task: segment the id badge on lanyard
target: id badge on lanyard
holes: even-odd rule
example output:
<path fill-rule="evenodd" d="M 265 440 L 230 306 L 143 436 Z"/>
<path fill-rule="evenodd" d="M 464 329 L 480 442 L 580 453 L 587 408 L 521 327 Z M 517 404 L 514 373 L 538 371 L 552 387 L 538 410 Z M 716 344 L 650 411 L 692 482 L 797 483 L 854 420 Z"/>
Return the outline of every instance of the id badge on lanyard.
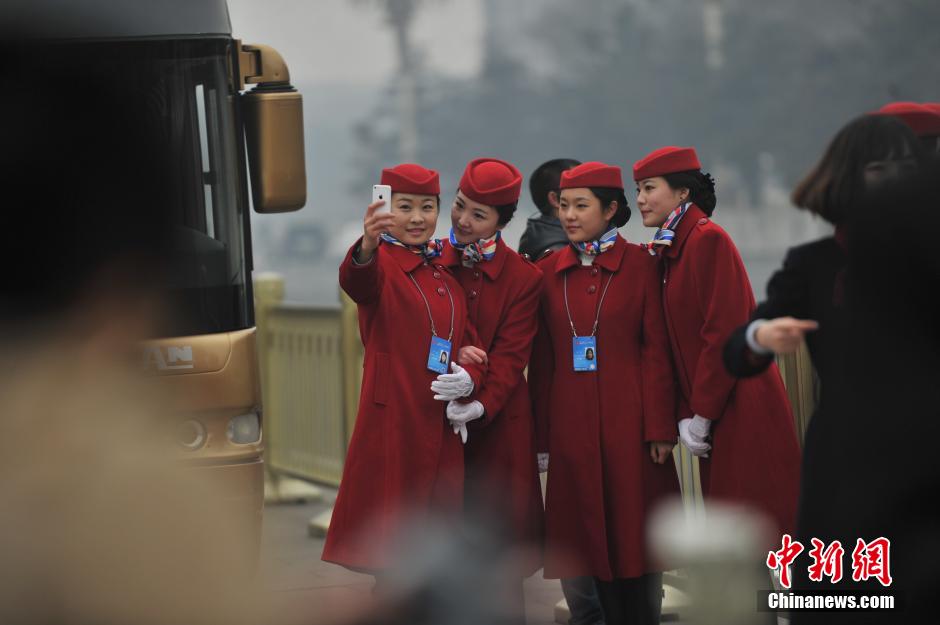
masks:
<path fill-rule="evenodd" d="M 598 371 L 597 358 L 597 342 L 595 336 L 583 336 L 581 337 L 573 337 L 572 342 L 574 371 Z"/>
<path fill-rule="evenodd" d="M 437 336 L 435 325 L 429 302 L 412 274 L 408 273 L 409 277 L 413 282 L 426 306 L 430 324 L 432 336 L 427 361 L 427 367 L 430 371 L 440 374 L 448 372 L 452 354 L 452 341 L 454 326 L 454 302 L 449 288 L 445 280 L 444 285 L 449 298 L 451 315 L 450 324 L 450 336 L 446 339 Z"/>
<path fill-rule="evenodd" d="M 428 369 L 439 374 L 447 373 L 449 368 L 452 345 L 450 341 L 436 336 L 432 336 L 427 363 Z"/>
<path fill-rule="evenodd" d="M 587 336 L 578 336 L 570 311 L 567 292 L 567 274 L 564 276 L 564 296 L 565 306 L 572 335 L 572 356 L 573 368 L 575 372 L 595 372 L 599 370 L 597 344 L 597 332 L 601 311 L 613 274 L 608 277 L 597 306 L 596 314 L 591 334 Z"/>

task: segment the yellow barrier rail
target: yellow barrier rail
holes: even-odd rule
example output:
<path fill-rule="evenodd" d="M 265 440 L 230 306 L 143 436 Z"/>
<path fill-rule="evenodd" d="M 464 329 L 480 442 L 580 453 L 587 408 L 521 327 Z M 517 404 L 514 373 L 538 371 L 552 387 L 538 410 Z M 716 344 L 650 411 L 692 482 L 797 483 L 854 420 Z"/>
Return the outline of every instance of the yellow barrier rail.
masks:
<path fill-rule="evenodd" d="M 266 448 L 265 461 L 269 471 L 338 486 L 341 477 L 348 439 L 344 382 L 349 379 L 343 329 L 343 320 L 340 309 L 294 306 L 283 303 L 283 281 L 277 276 L 261 276 L 254 281 L 256 286 L 259 356 L 261 364 Z"/>

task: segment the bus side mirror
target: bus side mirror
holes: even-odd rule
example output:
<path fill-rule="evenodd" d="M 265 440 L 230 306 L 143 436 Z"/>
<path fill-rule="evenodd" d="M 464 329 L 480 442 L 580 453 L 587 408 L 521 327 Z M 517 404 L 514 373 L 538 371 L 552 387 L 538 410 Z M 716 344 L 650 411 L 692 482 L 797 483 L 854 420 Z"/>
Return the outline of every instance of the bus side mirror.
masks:
<path fill-rule="evenodd" d="M 255 87 L 241 95 L 252 197 L 255 210 L 260 213 L 272 213 L 296 211 L 306 204 L 306 183 L 302 96 L 291 84 L 288 69 L 281 55 L 271 47 L 263 45 L 243 45 L 238 42 L 241 89 L 248 83 L 256 83 Z"/>

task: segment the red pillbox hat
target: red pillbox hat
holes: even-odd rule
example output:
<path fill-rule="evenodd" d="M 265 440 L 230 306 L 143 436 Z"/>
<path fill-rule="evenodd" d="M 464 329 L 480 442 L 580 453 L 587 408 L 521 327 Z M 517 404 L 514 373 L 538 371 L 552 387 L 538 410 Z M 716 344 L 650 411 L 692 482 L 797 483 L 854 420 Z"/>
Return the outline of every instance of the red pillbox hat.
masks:
<path fill-rule="evenodd" d="M 686 147 L 667 146 L 656 150 L 634 164 L 633 172 L 635 181 L 638 181 L 667 174 L 701 169 L 701 165 L 694 148 Z"/>
<path fill-rule="evenodd" d="M 429 169 L 417 164 L 406 163 L 390 168 L 383 169 L 380 184 L 389 185 L 394 193 L 404 193 L 420 195 L 440 195 L 439 173 L 435 170 Z"/>
<path fill-rule="evenodd" d="M 940 136 L 940 108 L 935 105 L 910 102 L 893 102 L 884 106 L 875 113 L 897 117 L 907 124 L 917 136 Z"/>
<path fill-rule="evenodd" d="M 624 189 L 620 167 L 606 164 L 601 162 L 594 161 L 587 162 L 561 173 L 560 189 L 573 188 L 584 188 L 595 187 Z"/>
<path fill-rule="evenodd" d="M 519 199 L 522 181 L 522 175 L 517 168 L 508 162 L 493 158 L 478 158 L 467 164 L 459 183 L 459 189 L 471 200 L 489 206 L 500 206 L 516 203 Z"/>

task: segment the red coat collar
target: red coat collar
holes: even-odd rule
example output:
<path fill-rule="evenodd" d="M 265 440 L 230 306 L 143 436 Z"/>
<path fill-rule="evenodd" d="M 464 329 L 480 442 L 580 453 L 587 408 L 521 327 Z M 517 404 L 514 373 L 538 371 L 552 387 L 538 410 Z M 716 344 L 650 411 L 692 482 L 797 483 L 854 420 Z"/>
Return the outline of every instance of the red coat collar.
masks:
<path fill-rule="evenodd" d="M 480 270 L 491 280 L 496 280 L 501 273 L 508 257 L 509 251 L 501 237 L 497 242 L 497 248 L 495 256 L 490 261 L 482 261 L 476 264 L 475 268 Z M 448 239 L 444 245 L 444 250 L 440 259 L 441 264 L 448 267 L 458 267 L 462 265 L 462 253 L 452 246 Z"/>
<path fill-rule="evenodd" d="M 696 205 L 692 204 L 680 222 L 676 230 L 675 238 L 672 245 L 665 248 L 662 253 L 664 257 L 673 258 L 677 258 L 689 237 L 689 235 L 694 228 L 706 222 L 708 218 L 704 211 Z"/>
<path fill-rule="evenodd" d="M 395 245 L 383 243 L 378 247 L 386 254 L 396 261 L 406 273 L 410 273 L 425 263 L 423 256 L 416 254 L 405 248 Z"/>
<path fill-rule="evenodd" d="M 610 272 L 615 272 L 619 270 L 624 253 L 628 243 L 618 234 L 614 247 L 603 253 L 598 255 L 594 259 L 593 264 L 602 268 Z M 560 273 L 572 267 L 580 265 L 580 259 L 578 251 L 571 245 L 567 245 L 558 252 L 558 257 L 555 268 L 556 273 Z"/>

